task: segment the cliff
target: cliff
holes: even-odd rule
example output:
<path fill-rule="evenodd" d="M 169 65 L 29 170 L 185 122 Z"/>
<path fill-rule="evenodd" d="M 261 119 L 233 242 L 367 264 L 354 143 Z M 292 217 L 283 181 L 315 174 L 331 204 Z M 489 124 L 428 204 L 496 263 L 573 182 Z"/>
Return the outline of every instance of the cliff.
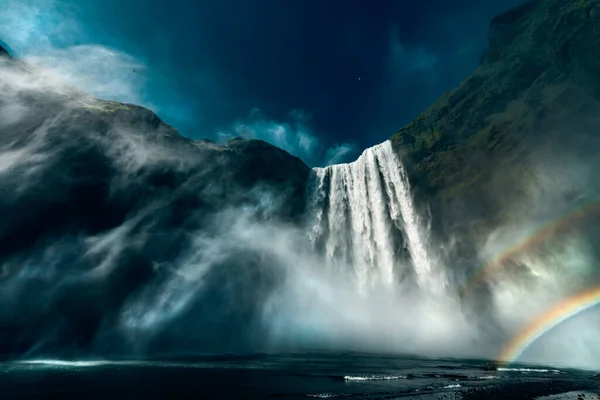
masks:
<path fill-rule="evenodd" d="M 102 326 L 112 333 L 122 322 L 120 314 L 135 294 L 141 295 L 171 276 L 170 265 L 177 262 L 192 268 L 196 258 L 211 255 L 198 241 L 209 240 L 211 234 L 247 215 L 287 223 L 298 219 L 302 211 L 305 186 L 310 169 L 299 159 L 263 141 L 236 139 L 223 146 L 205 140 L 195 141 L 184 137 L 149 110 L 135 105 L 96 99 L 36 72 L 35 68 L 11 58 L 0 49 L 0 161 L 0 309 L 0 357 L 22 354 L 41 343 L 41 354 L 64 348 L 66 353 L 93 348 Z M 236 252 L 224 250 L 212 261 L 223 268 L 217 268 L 202 280 L 218 282 L 213 287 L 226 288 L 198 303 L 201 308 L 208 304 L 235 304 L 228 312 L 223 305 L 218 315 L 224 322 L 198 339 L 229 348 L 242 344 L 243 330 L 233 331 L 226 322 L 237 319 L 249 321 L 257 302 L 249 300 L 259 294 L 269 278 L 251 256 L 240 257 L 243 250 Z M 228 218 L 227 211 L 233 208 L 239 211 Z M 117 347 L 127 345 L 121 340 L 115 340 Z M 252 285 L 245 284 L 249 275 Z M 206 313 L 213 316 L 210 306 Z"/>
<path fill-rule="evenodd" d="M 458 87 L 445 94 L 434 104 L 392 137 L 395 147 L 408 161 L 413 184 L 437 212 L 437 226 L 446 229 L 460 225 L 465 229 L 487 230 L 506 217 L 506 205 L 519 200 L 532 182 L 532 169 L 542 153 L 552 147 L 557 151 L 588 154 L 594 150 L 589 145 L 600 128 L 597 117 L 600 107 L 600 0 L 533 0 L 494 18 L 489 29 L 489 46 L 476 70 Z"/>

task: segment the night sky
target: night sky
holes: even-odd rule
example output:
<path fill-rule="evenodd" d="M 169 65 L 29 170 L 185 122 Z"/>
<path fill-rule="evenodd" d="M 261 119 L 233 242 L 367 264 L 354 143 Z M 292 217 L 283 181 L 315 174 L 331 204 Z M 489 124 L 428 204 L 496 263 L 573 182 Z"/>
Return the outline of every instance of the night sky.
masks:
<path fill-rule="evenodd" d="M 9 45 L 13 54 L 53 68 L 68 82 L 100 97 L 145 104 L 186 136 L 221 141 L 240 135 L 265 139 L 296 154 L 312 165 L 352 160 L 365 148 L 385 140 L 433 102 L 444 92 L 460 83 L 476 66 L 485 47 L 489 22 L 493 16 L 521 2 L 517 0 L 335 0 L 105 0 L 37 1 L 0 0 L 0 40 Z"/>

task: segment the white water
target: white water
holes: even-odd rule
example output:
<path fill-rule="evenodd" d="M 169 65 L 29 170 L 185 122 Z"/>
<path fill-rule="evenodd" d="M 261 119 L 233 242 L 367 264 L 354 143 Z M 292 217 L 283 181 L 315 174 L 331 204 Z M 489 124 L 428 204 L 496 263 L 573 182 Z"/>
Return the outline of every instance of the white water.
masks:
<path fill-rule="evenodd" d="M 367 381 L 388 380 L 392 380 L 407 379 L 407 376 L 385 375 L 369 375 L 365 376 L 344 376 L 344 380 L 349 381 Z"/>
<path fill-rule="evenodd" d="M 435 268 L 428 249 L 428 238 L 426 225 L 416 210 L 405 168 L 393 151 L 391 142 L 387 141 L 366 150 L 354 163 L 334 165 L 324 168 L 314 168 L 309 187 L 309 202 L 313 219 L 310 235 L 315 246 L 321 246 L 329 264 L 339 268 L 353 268 L 361 293 L 379 282 L 390 286 L 399 275 L 403 275 L 408 262 L 420 288 L 436 291 L 445 286 L 445 281 Z M 402 255 L 403 247 L 400 238 L 404 238 L 410 259 Z"/>

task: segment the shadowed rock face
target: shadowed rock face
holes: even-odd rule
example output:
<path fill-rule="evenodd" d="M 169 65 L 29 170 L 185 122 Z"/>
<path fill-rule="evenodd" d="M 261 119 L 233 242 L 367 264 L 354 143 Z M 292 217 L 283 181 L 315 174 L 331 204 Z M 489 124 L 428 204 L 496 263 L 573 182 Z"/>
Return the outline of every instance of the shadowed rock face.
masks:
<path fill-rule="evenodd" d="M 537 168 L 554 156 L 576 160 L 590 164 L 597 163 L 598 133 L 600 129 L 600 56 L 600 2 L 596 0 L 539 0 L 528 2 L 494 18 L 489 29 L 489 46 L 476 70 L 457 88 L 445 94 L 433 105 L 392 137 L 396 149 L 405 156 L 409 163 L 411 178 L 421 197 L 431 203 L 438 232 L 460 232 L 470 238 L 485 237 L 481 235 L 506 218 L 511 211 L 506 205 L 518 203 L 535 182 Z M 597 188 L 597 179 L 592 179 L 589 186 Z"/>
<path fill-rule="evenodd" d="M 0 354 L 17 355 L 25 353 L 48 354 L 58 348 L 66 354 L 100 348 L 117 352 L 128 347 L 119 336 L 123 306 L 133 296 L 153 285 L 166 275 L 170 264 L 186 257 L 200 232 L 215 230 L 215 216 L 231 208 L 242 209 L 255 219 L 267 218 L 285 223 L 296 221 L 302 213 L 304 193 L 309 169 L 301 160 L 263 141 L 236 139 L 223 146 L 207 141 L 195 141 L 185 138 L 147 109 L 133 105 L 95 99 L 40 74 L 25 64 L 10 58 L 0 49 L 0 173 L 0 350 Z M 257 255 L 241 252 L 225 256 L 205 279 L 211 289 L 190 307 L 197 319 L 208 319 L 209 332 L 194 338 L 196 350 L 206 343 L 218 350 L 241 348 L 252 338 L 239 327 L 251 326 L 261 292 L 266 292 L 274 276 L 259 272 Z M 162 342 L 172 342 L 183 327 L 174 323 L 174 331 L 157 335 L 155 347 L 160 350 Z M 260 260 L 262 271 L 269 260 Z"/>

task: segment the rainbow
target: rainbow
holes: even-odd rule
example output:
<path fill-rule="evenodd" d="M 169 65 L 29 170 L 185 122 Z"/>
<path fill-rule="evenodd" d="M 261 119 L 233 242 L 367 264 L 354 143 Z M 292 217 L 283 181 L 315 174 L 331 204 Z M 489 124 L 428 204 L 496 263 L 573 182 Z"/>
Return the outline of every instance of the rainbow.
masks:
<path fill-rule="evenodd" d="M 547 311 L 526 327 L 516 336 L 512 339 L 499 356 L 498 360 L 509 363 L 516 361 L 520 356 L 531 344 L 561 323 L 599 304 L 600 304 L 600 287 L 584 292 L 561 302 Z"/>
<path fill-rule="evenodd" d="M 547 240 L 568 229 L 574 226 L 581 221 L 596 213 L 600 213 L 600 199 L 597 198 L 589 202 L 585 202 L 557 220 L 553 220 L 547 223 L 542 225 L 528 234 L 519 238 L 503 252 L 498 255 L 481 267 L 476 269 L 472 275 L 460 286 L 459 293 L 463 295 L 469 292 L 493 272 L 508 261 L 516 256 L 539 246 Z"/>

